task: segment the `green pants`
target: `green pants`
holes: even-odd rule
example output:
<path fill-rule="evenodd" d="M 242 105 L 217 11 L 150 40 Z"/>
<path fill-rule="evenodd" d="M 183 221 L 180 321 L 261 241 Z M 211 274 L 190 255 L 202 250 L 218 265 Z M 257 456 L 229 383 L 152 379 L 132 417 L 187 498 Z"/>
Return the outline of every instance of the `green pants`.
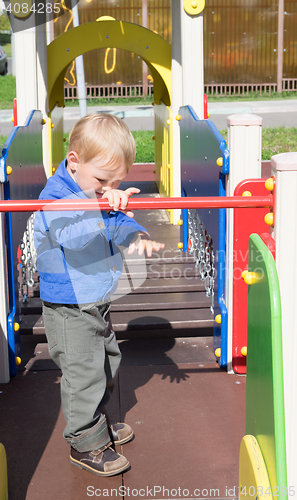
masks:
<path fill-rule="evenodd" d="M 63 434 L 68 443 L 79 452 L 95 450 L 107 444 L 110 440 L 106 418 L 100 410 L 107 402 L 113 389 L 116 375 L 121 359 L 121 354 L 111 324 L 109 315 L 110 303 L 99 306 L 91 305 L 78 306 L 72 305 L 56 304 L 43 302 L 43 314 L 45 329 L 51 357 L 62 371 L 61 388 L 62 407 L 66 423 L 66 427 Z"/>

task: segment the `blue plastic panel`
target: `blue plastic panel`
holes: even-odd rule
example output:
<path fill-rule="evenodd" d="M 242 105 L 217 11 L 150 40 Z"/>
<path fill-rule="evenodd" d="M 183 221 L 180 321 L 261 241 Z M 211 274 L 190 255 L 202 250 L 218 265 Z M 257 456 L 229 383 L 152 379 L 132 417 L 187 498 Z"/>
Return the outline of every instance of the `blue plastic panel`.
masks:
<path fill-rule="evenodd" d="M 5 199 L 18 200 L 22 200 L 37 199 L 46 182 L 46 178 L 42 158 L 42 115 L 40 111 L 32 111 L 29 116 L 24 126 L 14 127 L 9 136 L 3 148 L 2 152 L 4 160 L 4 175 L 6 178 L 4 185 L 4 193 Z M 16 374 L 15 356 L 20 356 L 20 348 L 19 335 L 14 332 L 14 322 L 18 320 L 19 311 L 18 310 L 19 301 L 18 278 L 18 268 L 17 250 L 22 238 L 30 214 L 18 212 L 6 214 L 6 232 L 9 291 L 8 343 L 9 347 L 10 371 L 12 376 Z M 12 173 L 8 176 L 6 176 L 6 166 L 12 167 Z"/>
<path fill-rule="evenodd" d="M 211 120 L 200 120 L 191 106 L 186 106 L 179 109 L 180 121 L 181 155 L 181 187 L 183 196 L 197 197 L 216 196 L 225 196 L 225 176 L 229 171 L 229 153 L 226 147 L 226 142 Z M 228 322 L 227 311 L 225 304 L 225 209 L 199 209 L 199 215 L 207 231 L 212 238 L 216 257 L 216 270 L 217 274 L 215 284 L 214 318 L 217 314 L 221 314 L 221 325 L 215 323 L 214 330 L 214 351 L 217 347 L 221 348 L 220 366 L 224 367 L 227 363 L 227 326 Z M 183 227 L 183 251 L 187 251 L 187 243 L 188 235 L 185 227 Z M 223 157 L 223 167 L 218 167 L 217 159 Z M 183 222 L 187 222 L 187 216 L 183 212 Z"/>

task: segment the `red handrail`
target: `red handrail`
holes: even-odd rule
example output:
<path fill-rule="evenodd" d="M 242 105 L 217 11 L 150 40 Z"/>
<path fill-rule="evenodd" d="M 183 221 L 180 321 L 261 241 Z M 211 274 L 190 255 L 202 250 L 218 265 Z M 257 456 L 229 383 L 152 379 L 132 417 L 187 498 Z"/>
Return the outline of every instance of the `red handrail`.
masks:
<path fill-rule="evenodd" d="M 260 208 L 262 207 L 273 208 L 273 197 L 271 194 L 266 196 L 257 196 L 209 197 L 155 198 L 146 198 L 130 199 L 127 207 L 131 210 L 164 209 L 171 209 L 226 208 Z M 110 210 L 111 208 L 108 201 L 95 199 L 80 199 L 76 200 L 63 199 L 59 200 L 4 200 L 0 201 L 0 212 L 23 212 L 46 211 L 55 211 L 100 210 Z"/>

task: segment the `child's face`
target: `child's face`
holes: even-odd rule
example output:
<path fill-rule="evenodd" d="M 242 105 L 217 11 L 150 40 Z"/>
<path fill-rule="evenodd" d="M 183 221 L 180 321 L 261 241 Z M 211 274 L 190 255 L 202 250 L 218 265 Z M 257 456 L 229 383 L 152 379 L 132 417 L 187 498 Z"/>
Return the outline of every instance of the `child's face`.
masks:
<path fill-rule="evenodd" d="M 77 153 L 69 151 L 67 169 L 69 173 L 82 190 L 89 196 L 94 196 L 94 191 L 97 198 L 101 198 L 104 193 L 105 192 L 111 189 L 117 189 L 121 181 L 126 177 L 127 173 L 126 167 L 124 163 L 119 161 L 113 160 L 106 156 L 97 156 L 88 162 L 84 163 L 80 161 Z"/>

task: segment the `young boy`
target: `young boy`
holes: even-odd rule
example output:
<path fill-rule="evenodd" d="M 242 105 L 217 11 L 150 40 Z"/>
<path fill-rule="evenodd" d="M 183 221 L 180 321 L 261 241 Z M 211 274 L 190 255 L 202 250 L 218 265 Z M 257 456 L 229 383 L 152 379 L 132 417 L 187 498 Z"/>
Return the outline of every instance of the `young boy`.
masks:
<path fill-rule="evenodd" d="M 114 444 L 124 444 L 133 438 L 133 432 L 130 426 L 119 423 L 109 426 L 104 411 L 104 406 L 110 397 L 121 356 L 111 324 L 109 314 L 111 297 L 115 291 L 122 271 L 122 255 L 118 246 L 128 247 L 131 254 L 136 248 L 141 256 L 145 250 L 150 257 L 153 250 L 159 251 L 165 245 L 151 240 L 146 230 L 133 219 L 133 213 L 126 209 L 129 197 L 140 190 L 136 188 L 130 188 L 125 191 L 117 189 L 133 164 L 135 157 L 135 143 L 132 135 L 123 121 L 112 115 L 104 114 L 91 114 L 79 120 L 70 134 L 67 158 L 62 162 L 41 193 L 40 199 L 81 199 L 90 198 L 107 199 L 111 208 L 111 212 L 89 211 L 48 211 L 36 213 L 35 222 L 35 242 L 37 253 L 37 266 L 40 276 L 40 293 L 43 304 L 43 317 L 51 357 L 62 370 L 61 389 L 62 407 L 66 422 L 64 437 L 71 446 L 70 459 L 72 464 L 101 476 L 111 476 L 124 471 L 130 466 L 128 460 L 114 450 Z"/>

